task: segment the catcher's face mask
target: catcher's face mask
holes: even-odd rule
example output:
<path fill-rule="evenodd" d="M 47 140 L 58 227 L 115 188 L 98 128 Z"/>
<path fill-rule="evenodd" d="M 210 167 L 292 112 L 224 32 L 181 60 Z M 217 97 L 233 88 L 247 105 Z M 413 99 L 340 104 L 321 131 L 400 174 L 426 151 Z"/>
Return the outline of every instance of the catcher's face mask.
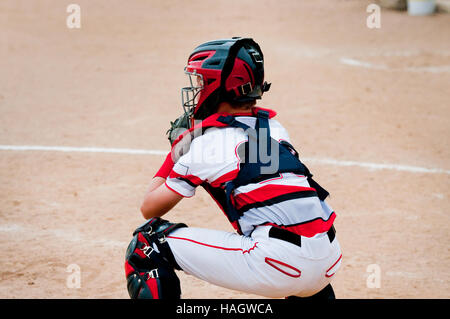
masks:
<path fill-rule="evenodd" d="M 185 114 L 186 112 L 191 118 L 197 105 L 201 92 L 204 88 L 203 76 L 195 71 L 190 72 L 185 69 L 185 73 L 188 77 L 190 86 L 182 88 L 182 104 Z"/>

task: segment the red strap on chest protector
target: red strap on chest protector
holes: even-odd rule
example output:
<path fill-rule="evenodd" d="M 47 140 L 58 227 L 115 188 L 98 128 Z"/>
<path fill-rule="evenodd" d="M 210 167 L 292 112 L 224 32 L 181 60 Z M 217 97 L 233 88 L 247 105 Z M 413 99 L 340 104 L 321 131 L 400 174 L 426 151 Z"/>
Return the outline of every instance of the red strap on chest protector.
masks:
<path fill-rule="evenodd" d="M 220 113 L 216 113 L 210 116 L 198 124 L 189 129 L 179 136 L 174 142 L 172 146 L 172 151 L 176 145 L 188 135 L 192 135 L 196 130 L 202 130 L 211 127 L 227 127 L 228 125 L 224 123 L 217 121 L 218 118 L 222 116 L 230 116 L 228 115 L 237 116 L 256 116 L 257 112 L 261 110 L 268 112 L 270 118 L 276 117 L 276 111 L 264 108 L 258 107 L 254 107 L 248 112 L 241 112 L 232 114 L 225 112 Z"/>

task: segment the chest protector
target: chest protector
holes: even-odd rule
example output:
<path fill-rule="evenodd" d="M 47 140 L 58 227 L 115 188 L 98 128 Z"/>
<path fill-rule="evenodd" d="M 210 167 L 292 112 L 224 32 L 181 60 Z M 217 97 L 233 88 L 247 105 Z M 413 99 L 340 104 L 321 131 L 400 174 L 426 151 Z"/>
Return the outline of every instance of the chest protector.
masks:
<path fill-rule="evenodd" d="M 206 119 L 199 125 L 194 127 L 182 134 L 174 143 L 172 150 L 175 157 L 180 156 L 198 132 L 202 132 L 209 127 L 233 127 L 243 129 L 248 136 L 248 142 L 245 143 L 245 159 L 241 160 L 238 174 L 234 179 L 226 182 L 224 186 L 224 194 L 220 194 L 216 191 L 213 193 L 208 185 L 203 185 L 210 195 L 216 199 L 216 202 L 223 202 L 222 208 L 230 221 L 236 229 L 237 222 L 241 216 L 235 207 L 233 196 L 234 190 L 239 187 L 277 176 L 281 173 L 294 173 L 300 175 L 306 176 L 310 186 L 316 190 L 318 198 L 323 201 L 329 194 L 325 189 L 312 179 L 312 175 L 307 167 L 299 160 L 298 155 L 293 146 L 285 141 L 279 142 L 270 137 L 269 113 L 266 109 L 256 108 L 256 123 L 254 129 L 245 124 L 236 120 L 234 115 L 228 114 L 215 114 Z M 185 138 L 190 135 L 192 138 Z"/>

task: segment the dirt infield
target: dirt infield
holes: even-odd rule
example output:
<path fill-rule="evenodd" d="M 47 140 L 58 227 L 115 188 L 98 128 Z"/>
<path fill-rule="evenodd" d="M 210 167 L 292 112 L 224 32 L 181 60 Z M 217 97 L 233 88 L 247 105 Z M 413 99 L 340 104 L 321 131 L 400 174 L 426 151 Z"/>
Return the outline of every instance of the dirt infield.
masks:
<path fill-rule="evenodd" d="M 186 85 L 183 69 L 188 55 L 195 46 L 208 40 L 239 35 L 253 37 L 261 46 L 265 55 L 266 78 L 273 85 L 259 105 L 277 110 L 279 121 L 287 127 L 294 143 L 319 182 L 331 192 L 330 204 L 338 214 L 335 224 L 343 252 L 342 266 L 333 283 L 337 298 L 450 298 L 450 218 L 450 138 L 450 15 L 440 14 L 424 17 L 409 17 L 406 12 L 381 10 L 381 29 L 371 29 L 366 26 L 368 1 L 357 0 L 275 1 L 148 1 L 76 0 L 81 9 L 81 29 L 68 29 L 66 23 L 68 1 L 34 1 L 2 0 L 0 6 L 0 146 L 56 146 L 169 150 L 165 134 L 169 124 L 181 111 L 180 88 Z M 0 153 L 0 298 L 127 298 L 123 264 L 125 250 L 135 227 L 143 222 L 139 207 L 149 181 L 162 161 L 163 156 L 123 153 L 8 150 L 4 147 Z M 190 225 L 232 231 L 231 227 L 205 191 L 199 190 L 194 198 L 184 200 L 167 215 L 168 219 Z M 260 298 L 214 286 L 179 272 L 184 298 Z M 70 285 L 70 265 L 79 267 L 81 279 L 79 289 Z M 380 269 L 380 286 L 372 287 L 373 269 Z"/>

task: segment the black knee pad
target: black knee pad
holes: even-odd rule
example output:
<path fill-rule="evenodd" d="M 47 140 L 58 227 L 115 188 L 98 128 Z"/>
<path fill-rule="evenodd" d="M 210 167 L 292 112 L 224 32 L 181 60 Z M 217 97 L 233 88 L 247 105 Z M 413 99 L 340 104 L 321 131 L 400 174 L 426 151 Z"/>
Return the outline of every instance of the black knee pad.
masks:
<path fill-rule="evenodd" d="M 181 270 L 175 259 L 165 238 L 166 235 L 178 228 L 187 227 L 185 224 L 177 223 L 171 223 L 160 218 L 152 218 L 136 229 L 133 233 L 133 238 L 128 247 L 125 258 L 125 270 L 127 282 L 127 287 L 130 298 L 137 299 L 179 299 L 181 295 L 180 281 L 173 269 Z"/>
<path fill-rule="evenodd" d="M 131 299 L 180 299 L 181 295 L 181 291 L 180 282 L 178 277 L 173 269 L 161 267 L 150 270 L 142 270 L 135 268 L 130 264 L 126 264 L 127 282 L 127 289 Z"/>

